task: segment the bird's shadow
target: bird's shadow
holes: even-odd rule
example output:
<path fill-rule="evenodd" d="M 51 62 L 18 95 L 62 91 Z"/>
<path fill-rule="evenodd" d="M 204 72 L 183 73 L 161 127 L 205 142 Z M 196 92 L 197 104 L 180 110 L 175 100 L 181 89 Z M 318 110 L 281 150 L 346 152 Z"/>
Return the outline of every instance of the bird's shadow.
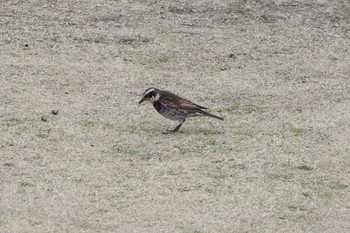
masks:
<path fill-rule="evenodd" d="M 224 134 L 224 131 L 216 129 L 202 128 L 195 128 L 197 129 L 191 128 L 185 128 L 175 132 L 173 132 L 166 130 L 161 131 L 161 135 L 167 135 L 171 136 L 182 135 L 215 135 Z"/>

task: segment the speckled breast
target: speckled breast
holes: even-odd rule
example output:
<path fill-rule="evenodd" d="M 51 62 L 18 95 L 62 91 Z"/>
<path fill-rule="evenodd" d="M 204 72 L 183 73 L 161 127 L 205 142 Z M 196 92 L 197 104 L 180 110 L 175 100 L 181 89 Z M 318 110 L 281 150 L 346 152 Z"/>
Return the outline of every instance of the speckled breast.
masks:
<path fill-rule="evenodd" d="M 154 108 L 162 115 L 167 118 L 173 120 L 185 119 L 188 113 L 187 111 L 183 109 L 171 108 L 168 107 L 160 102 L 157 101 L 153 103 Z"/>

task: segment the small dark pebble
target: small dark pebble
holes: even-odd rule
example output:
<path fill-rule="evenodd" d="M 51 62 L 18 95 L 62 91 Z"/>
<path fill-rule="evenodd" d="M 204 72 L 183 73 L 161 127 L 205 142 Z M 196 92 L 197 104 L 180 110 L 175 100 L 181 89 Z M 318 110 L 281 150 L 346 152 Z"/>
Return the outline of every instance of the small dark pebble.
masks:
<path fill-rule="evenodd" d="M 46 116 L 42 116 L 41 119 L 41 121 L 46 122 L 48 121 L 46 120 L 48 120 Z"/>
<path fill-rule="evenodd" d="M 15 165 L 14 164 L 10 162 L 5 162 L 4 165 L 5 166 L 11 167 Z"/>
<path fill-rule="evenodd" d="M 29 44 L 24 44 L 24 47 L 27 47 L 25 48 L 29 47 Z"/>
<path fill-rule="evenodd" d="M 228 57 L 232 58 L 236 58 L 236 55 L 232 53 L 228 55 L 230 56 Z"/>
<path fill-rule="evenodd" d="M 58 115 L 58 110 L 53 110 L 50 112 L 54 115 Z"/>
<path fill-rule="evenodd" d="M 92 144 L 89 146 L 94 147 L 94 145 Z"/>
<path fill-rule="evenodd" d="M 123 62 L 124 61 L 132 62 L 132 59 L 130 58 L 123 58 Z"/>

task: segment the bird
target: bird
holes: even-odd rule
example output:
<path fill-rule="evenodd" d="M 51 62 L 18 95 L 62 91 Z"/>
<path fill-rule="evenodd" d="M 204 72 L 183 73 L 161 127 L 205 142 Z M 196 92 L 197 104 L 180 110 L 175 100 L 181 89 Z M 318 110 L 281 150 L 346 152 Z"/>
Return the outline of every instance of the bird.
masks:
<path fill-rule="evenodd" d="M 163 116 L 171 120 L 178 120 L 179 124 L 175 128 L 171 130 L 169 129 L 162 133 L 173 133 L 178 131 L 187 118 L 191 117 L 204 116 L 214 118 L 220 120 L 224 120 L 224 118 L 211 114 L 207 112 L 203 111 L 203 109 L 209 109 L 199 105 L 168 91 L 162 90 L 155 88 L 149 88 L 143 92 L 143 96 L 139 103 L 140 104 L 145 101 L 148 101 L 152 103 L 155 110 Z"/>

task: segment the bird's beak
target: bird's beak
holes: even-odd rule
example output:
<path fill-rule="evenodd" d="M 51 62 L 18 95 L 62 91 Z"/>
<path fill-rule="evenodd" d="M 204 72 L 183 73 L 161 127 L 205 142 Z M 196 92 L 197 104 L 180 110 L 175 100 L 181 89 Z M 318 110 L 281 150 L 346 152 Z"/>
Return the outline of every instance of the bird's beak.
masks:
<path fill-rule="evenodd" d="M 139 102 L 140 105 L 145 99 L 144 96 Z"/>

